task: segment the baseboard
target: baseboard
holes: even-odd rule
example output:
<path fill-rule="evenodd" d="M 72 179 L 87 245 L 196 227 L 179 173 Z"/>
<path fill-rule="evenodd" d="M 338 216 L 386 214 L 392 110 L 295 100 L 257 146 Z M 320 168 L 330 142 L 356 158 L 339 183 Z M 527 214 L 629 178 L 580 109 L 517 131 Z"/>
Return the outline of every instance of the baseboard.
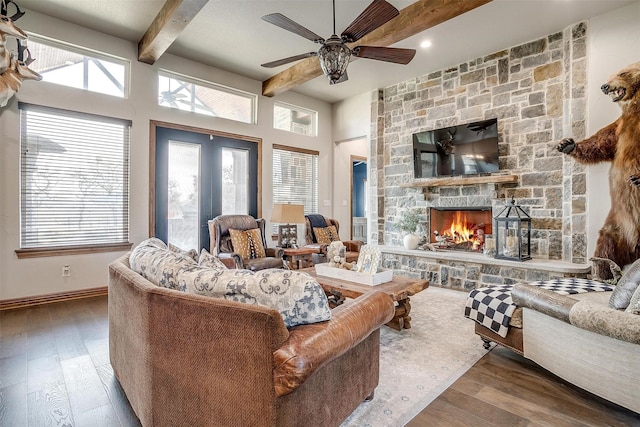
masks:
<path fill-rule="evenodd" d="M 108 293 L 108 289 L 107 285 L 102 287 L 91 288 L 74 291 L 70 291 L 44 295 L 4 300 L 0 300 L 0 311 L 38 305 L 91 297 L 107 295 Z"/>

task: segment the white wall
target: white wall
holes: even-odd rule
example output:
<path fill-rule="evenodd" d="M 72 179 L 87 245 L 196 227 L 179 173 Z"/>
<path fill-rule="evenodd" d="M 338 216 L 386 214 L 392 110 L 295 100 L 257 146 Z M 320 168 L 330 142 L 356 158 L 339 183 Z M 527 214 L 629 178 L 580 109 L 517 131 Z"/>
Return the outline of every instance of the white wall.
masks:
<path fill-rule="evenodd" d="M 153 66 L 138 62 L 136 44 L 57 20 L 28 10 L 19 23 L 23 30 L 75 44 L 130 60 L 131 64 L 131 89 L 129 98 L 124 99 L 97 94 L 44 82 L 27 81 L 8 105 L 0 110 L 0 300 L 70 291 L 107 285 L 107 264 L 122 253 L 109 253 L 24 259 L 18 259 L 14 251 L 20 247 L 19 124 L 18 100 L 25 102 L 122 118 L 132 120 L 131 149 L 130 241 L 135 244 L 148 237 L 149 223 L 149 120 L 157 120 L 262 138 L 262 217 L 270 219 L 272 207 L 272 147 L 274 143 L 320 151 L 319 165 L 320 171 L 330 171 L 333 166 L 332 144 L 331 105 L 293 92 L 288 92 L 275 98 L 258 97 L 258 126 L 194 114 L 157 106 L 157 70 L 161 68 L 258 94 L 261 94 L 261 82 L 237 76 L 233 74 L 171 55 L 165 55 Z M 273 99 L 276 99 L 319 112 L 318 137 L 308 137 L 272 129 Z M 319 173 L 319 197 L 320 201 L 332 199 L 332 173 Z M 62 265 L 71 265 L 71 278 L 61 278 Z"/>
<path fill-rule="evenodd" d="M 640 61 L 640 2 L 631 5 L 591 19 L 589 30 L 587 118 L 588 116 L 586 134 L 591 135 L 617 119 L 620 115 L 620 108 L 609 100 L 611 99 L 600 91 L 600 86 L 607 81 L 609 77 L 620 69 L 632 63 Z M 610 163 L 604 163 L 587 167 L 587 186 L 588 202 L 587 206 L 588 248 L 587 253 L 592 256 L 599 231 L 611 206 L 609 195 L 608 174 Z"/>
<path fill-rule="evenodd" d="M 333 140 L 335 144 L 333 164 L 333 197 L 332 201 L 333 207 L 332 217 L 338 220 L 341 225 L 340 235 L 342 239 L 348 239 L 350 235 L 351 213 L 351 156 L 368 157 L 369 136 L 371 121 L 371 93 L 368 92 L 337 103 L 333 105 Z"/>

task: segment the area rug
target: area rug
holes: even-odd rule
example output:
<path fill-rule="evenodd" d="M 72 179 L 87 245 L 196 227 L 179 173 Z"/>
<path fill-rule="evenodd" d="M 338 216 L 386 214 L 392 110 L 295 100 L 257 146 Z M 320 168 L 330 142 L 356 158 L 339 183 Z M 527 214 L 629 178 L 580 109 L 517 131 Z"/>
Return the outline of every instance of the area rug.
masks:
<path fill-rule="evenodd" d="M 342 425 L 342 427 L 392 427 L 405 425 L 464 373 L 488 351 L 483 348 L 481 339 L 474 333 L 474 322 L 463 316 L 467 292 L 431 287 L 411 298 L 411 306 L 412 328 L 399 332 L 384 326 L 381 330 L 380 379 L 373 401 L 363 402 Z"/>

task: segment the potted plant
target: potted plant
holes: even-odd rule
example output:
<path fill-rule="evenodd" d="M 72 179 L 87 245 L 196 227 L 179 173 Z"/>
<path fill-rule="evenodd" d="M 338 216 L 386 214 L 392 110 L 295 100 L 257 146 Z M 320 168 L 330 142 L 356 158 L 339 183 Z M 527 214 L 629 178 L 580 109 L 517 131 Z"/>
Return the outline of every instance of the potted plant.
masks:
<path fill-rule="evenodd" d="M 398 221 L 396 225 L 398 229 L 399 229 L 405 233 L 403 241 L 405 248 L 410 249 L 416 249 L 419 243 L 420 239 L 415 233 L 417 227 L 420 221 L 420 216 L 417 210 L 410 209 L 403 212 Z"/>

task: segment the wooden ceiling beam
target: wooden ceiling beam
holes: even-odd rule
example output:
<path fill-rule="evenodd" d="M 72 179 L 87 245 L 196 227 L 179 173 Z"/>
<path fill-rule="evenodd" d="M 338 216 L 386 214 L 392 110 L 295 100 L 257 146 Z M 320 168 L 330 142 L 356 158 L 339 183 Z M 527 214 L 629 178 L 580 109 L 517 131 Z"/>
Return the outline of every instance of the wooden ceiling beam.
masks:
<path fill-rule="evenodd" d="M 387 47 L 462 14 L 492 1 L 493 0 L 419 0 L 400 11 L 398 16 L 351 45 L 363 45 Z M 264 81 L 262 85 L 262 95 L 270 97 L 285 92 L 323 74 L 317 57 L 311 57 L 303 60 Z"/>
<path fill-rule="evenodd" d="M 167 0 L 141 39 L 138 44 L 138 60 L 148 64 L 153 64 L 158 60 L 177 38 L 184 29 L 201 10 L 207 4 L 209 0 Z"/>

